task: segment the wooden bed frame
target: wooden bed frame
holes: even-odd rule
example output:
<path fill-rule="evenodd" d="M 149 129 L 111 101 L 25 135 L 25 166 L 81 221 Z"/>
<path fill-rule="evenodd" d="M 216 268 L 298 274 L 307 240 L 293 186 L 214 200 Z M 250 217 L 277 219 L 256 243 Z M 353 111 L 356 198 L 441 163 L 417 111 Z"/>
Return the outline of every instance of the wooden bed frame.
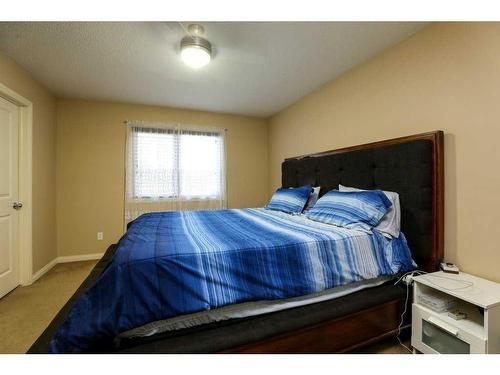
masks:
<path fill-rule="evenodd" d="M 364 310 L 354 309 L 339 311 L 356 311 L 343 315 L 339 313 L 324 315 L 338 318 L 308 320 L 318 322 L 294 326 L 302 329 L 277 330 L 273 332 L 285 332 L 280 334 L 259 336 L 266 338 L 242 345 L 228 346 L 221 353 L 328 353 L 349 351 L 395 334 L 397 331 L 404 305 L 404 292 L 399 287 L 381 286 L 381 293 L 386 297 L 377 304 L 376 294 L 370 293 L 373 297 L 370 302 L 369 292 L 361 295 Z M 319 163 L 323 161 L 334 162 L 338 154 L 347 164 L 360 158 L 358 151 L 365 154 L 361 158 L 364 163 L 377 160 L 385 161 L 399 155 L 405 158 L 408 150 L 414 150 L 416 156 L 425 155 L 425 191 L 411 185 L 401 185 L 401 191 L 408 196 L 422 191 L 425 198 L 420 198 L 413 202 L 412 210 L 418 210 L 422 199 L 422 207 L 425 207 L 425 241 L 415 241 L 418 245 L 414 250 L 419 250 L 419 268 L 429 272 L 438 270 L 439 263 L 443 257 L 444 215 L 443 209 L 444 193 L 443 131 L 431 132 L 307 155 L 286 159 L 282 165 L 284 186 L 304 184 L 304 178 L 298 178 L 292 182 L 286 181 L 286 177 L 294 173 L 285 170 L 287 165 L 303 166 L 306 174 L 323 173 L 319 172 L 309 173 L 309 162 Z M 77 291 L 30 349 L 28 353 L 47 353 L 49 343 L 52 336 L 66 318 L 74 301 L 78 298 L 93 284 L 112 257 L 112 246 Z M 168 352 L 173 347 L 153 347 L 143 346 L 142 351 L 138 348 L 116 352 L 135 353 L 149 353 Z M 407 164 L 403 164 L 396 173 L 390 167 L 385 166 L 385 179 L 389 180 L 395 175 L 406 181 Z M 349 172 L 345 176 L 357 174 L 356 178 L 368 175 L 378 176 L 374 171 L 362 169 L 351 163 Z M 408 217 L 410 221 L 402 222 L 402 229 L 409 229 L 423 227 L 413 223 L 412 218 Z M 420 164 L 413 164 L 413 159 L 407 157 L 405 162 L 415 171 L 423 170 Z M 330 189 L 340 182 L 349 181 L 348 179 L 330 180 L 330 184 L 325 185 L 325 189 Z M 331 164 L 327 164 L 327 174 L 337 178 L 343 169 L 331 172 Z M 391 188 L 390 184 L 371 185 L 365 181 L 366 188 Z M 341 298 L 334 301 L 337 305 L 346 303 Z M 356 293 L 343 298 L 357 299 Z M 401 206 L 412 212 L 408 204 Z M 238 332 L 238 322 L 232 332 Z M 358 185 L 352 185 L 363 187 L 363 182 Z M 395 293 L 386 293 L 389 289 Z M 411 147 L 404 144 L 410 143 Z M 159 338 L 159 342 L 165 339 Z"/>
<path fill-rule="evenodd" d="M 265 340 L 238 347 L 225 351 L 227 353 L 323 353 L 346 352 L 396 334 L 401 314 L 404 308 L 404 300 L 398 299 L 377 306 L 316 325 Z M 428 272 L 437 271 L 444 252 L 444 179 L 443 134 L 442 130 L 392 139 L 291 158 L 285 160 L 302 159 L 308 157 L 319 157 L 387 146 L 418 140 L 427 140 L 432 142 L 433 183 L 432 188 L 432 254 L 427 264 L 423 264 L 420 268 Z"/>

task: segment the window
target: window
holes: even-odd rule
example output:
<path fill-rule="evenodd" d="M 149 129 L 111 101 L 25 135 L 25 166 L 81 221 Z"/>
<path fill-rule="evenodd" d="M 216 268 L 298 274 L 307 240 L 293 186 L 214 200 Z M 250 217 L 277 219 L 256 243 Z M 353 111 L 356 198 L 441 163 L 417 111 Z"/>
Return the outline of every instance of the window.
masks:
<path fill-rule="evenodd" d="M 134 166 L 133 171 L 133 195 L 135 198 L 172 197 L 175 195 L 174 181 L 176 168 L 175 157 L 175 141 L 174 134 L 166 132 L 155 132 L 144 129 L 135 128 L 132 137 L 134 137 L 133 162 Z"/>
<path fill-rule="evenodd" d="M 219 198 L 222 192 L 223 146 L 223 138 L 219 133 L 196 131 L 178 131 L 166 129 L 132 128 L 133 146 L 134 181 L 133 185 L 135 198 L 165 198 L 182 197 L 190 199 L 197 198 Z"/>
<path fill-rule="evenodd" d="M 159 210 L 194 209 L 225 208 L 225 181 L 224 130 L 182 126 L 170 126 L 154 124 L 134 123 L 129 123 L 127 143 L 128 160 L 127 164 L 126 211 L 128 206 L 134 212 L 127 215 L 127 219 L 132 219 L 144 212 Z M 152 202 L 178 202 L 177 206 L 172 204 L 155 207 L 151 206 Z M 138 202 L 147 202 L 150 206 L 138 208 Z M 191 205 L 179 205 L 189 200 Z M 197 206 L 192 202 L 197 201 Z M 204 204 L 199 202 L 209 202 Z"/>

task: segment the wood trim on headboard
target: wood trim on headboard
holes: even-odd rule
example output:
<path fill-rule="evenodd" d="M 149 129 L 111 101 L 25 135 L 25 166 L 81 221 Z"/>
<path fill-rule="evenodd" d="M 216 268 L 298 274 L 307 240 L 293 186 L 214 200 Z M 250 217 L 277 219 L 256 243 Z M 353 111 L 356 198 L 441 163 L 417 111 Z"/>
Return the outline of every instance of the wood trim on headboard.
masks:
<path fill-rule="evenodd" d="M 441 130 L 413 135 L 352 146 L 294 157 L 286 158 L 285 161 L 292 160 L 298 160 L 311 157 L 319 157 L 350 152 L 354 151 L 370 149 L 420 140 L 426 140 L 431 141 L 433 153 L 433 168 L 432 213 L 432 221 L 433 225 L 432 232 L 432 241 L 433 245 L 431 259 L 424 265 L 420 265 L 420 268 L 429 272 L 438 270 L 440 261 L 444 258 L 444 134 Z"/>
<path fill-rule="evenodd" d="M 444 257 L 444 187 L 444 135 L 443 131 L 437 131 L 432 133 L 434 136 L 433 146 L 434 154 L 434 165 L 435 169 L 434 174 L 434 189 L 433 196 L 434 200 L 433 205 L 433 222 L 435 227 L 434 240 L 434 244 L 432 264 L 436 270 L 439 270 L 439 264 Z"/>

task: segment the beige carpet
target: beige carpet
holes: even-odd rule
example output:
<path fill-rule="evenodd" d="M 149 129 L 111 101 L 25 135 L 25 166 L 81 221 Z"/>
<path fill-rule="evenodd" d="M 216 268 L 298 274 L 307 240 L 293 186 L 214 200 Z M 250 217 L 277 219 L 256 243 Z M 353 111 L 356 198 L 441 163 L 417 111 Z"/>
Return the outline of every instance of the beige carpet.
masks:
<path fill-rule="evenodd" d="M 50 271 L 31 286 L 25 287 L 19 287 L 0 300 L 0 353 L 25 353 L 43 331 L 85 278 L 90 272 L 96 261 L 87 261 L 61 264 L 57 265 Z M 398 345 L 395 339 L 389 339 L 358 350 L 354 353 L 407 354 L 407 350 Z M 409 345 L 407 339 L 404 344 Z"/>
<path fill-rule="evenodd" d="M 78 262 L 59 264 L 32 285 L 24 287 L 18 287 L 0 300 L 0 353 L 25 353 L 32 344 L 36 340 L 90 272 L 97 261 Z"/>

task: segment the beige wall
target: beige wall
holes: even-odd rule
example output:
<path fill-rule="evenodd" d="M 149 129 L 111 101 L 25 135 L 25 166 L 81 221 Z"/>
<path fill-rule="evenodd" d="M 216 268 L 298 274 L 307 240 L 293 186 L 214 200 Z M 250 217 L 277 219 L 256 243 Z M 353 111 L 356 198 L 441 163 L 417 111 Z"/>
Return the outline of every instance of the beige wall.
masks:
<path fill-rule="evenodd" d="M 286 157 L 439 129 L 445 131 L 445 256 L 448 261 L 455 262 L 465 271 L 500 281 L 500 251 L 497 226 L 500 222 L 500 175 L 498 165 L 500 158 L 500 24 L 445 23 L 431 25 L 404 42 L 350 71 L 271 118 L 269 131 L 270 153 L 270 191 L 280 185 L 280 163 Z"/>
<path fill-rule="evenodd" d="M 57 156 L 56 160 L 55 122 L 56 104 L 54 97 L 10 59 L 0 55 L 0 82 L 32 101 L 34 105 L 33 156 L 33 271 L 38 270 L 57 256 L 102 252 L 108 244 L 117 240 L 122 230 L 125 128 L 122 123 L 126 118 L 159 121 L 184 121 L 228 128 L 228 198 L 230 207 L 259 206 L 267 202 L 270 192 L 280 184 L 280 164 L 285 157 L 438 129 L 445 130 L 446 197 L 445 202 L 445 252 L 447 260 L 456 262 L 466 271 L 500 281 L 500 253 L 497 248 L 495 227 L 500 218 L 500 179 L 497 169 L 500 152 L 497 140 L 500 136 L 500 24 L 443 23 L 431 25 L 408 40 L 350 71 L 271 118 L 267 132 L 265 120 L 246 117 L 146 106 L 70 100 L 58 100 L 57 105 Z M 104 231 L 105 241 L 96 241 L 96 231 Z M 57 209 L 57 248 L 56 243 L 56 185 L 58 190 Z"/>
<path fill-rule="evenodd" d="M 195 124 L 228 128 L 226 139 L 228 204 L 230 208 L 261 206 L 268 200 L 268 156 L 267 125 L 266 120 L 255 118 L 151 106 L 71 100 L 57 100 L 57 186 L 58 190 L 57 205 L 57 222 L 58 250 L 59 256 L 65 256 L 103 252 L 109 244 L 116 242 L 123 233 L 124 174 L 125 120 L 138 120 L 172 122 L 185 122 Z M 99 230 L 104 232 L 104 241 L 96 241 L 96 234 Z"/>
<path fill-rule="evenodd" d="M 55 107 L 55 99 L 45 88 L 32 79 L 30 75 L 12 60 L 0 54 L 0 82 L 11 89 L 32 102 L 33 106 L 33 192 L 33 205 L 32 209 L 33 217 L 33 272 L 37 271 L 57 256 L 56 243 L 56 214 L 55 210 L 56 188 L 56 172 L 55 168 L 56 162 L 56 148 L 55 144 L 56 136 Z"/>

